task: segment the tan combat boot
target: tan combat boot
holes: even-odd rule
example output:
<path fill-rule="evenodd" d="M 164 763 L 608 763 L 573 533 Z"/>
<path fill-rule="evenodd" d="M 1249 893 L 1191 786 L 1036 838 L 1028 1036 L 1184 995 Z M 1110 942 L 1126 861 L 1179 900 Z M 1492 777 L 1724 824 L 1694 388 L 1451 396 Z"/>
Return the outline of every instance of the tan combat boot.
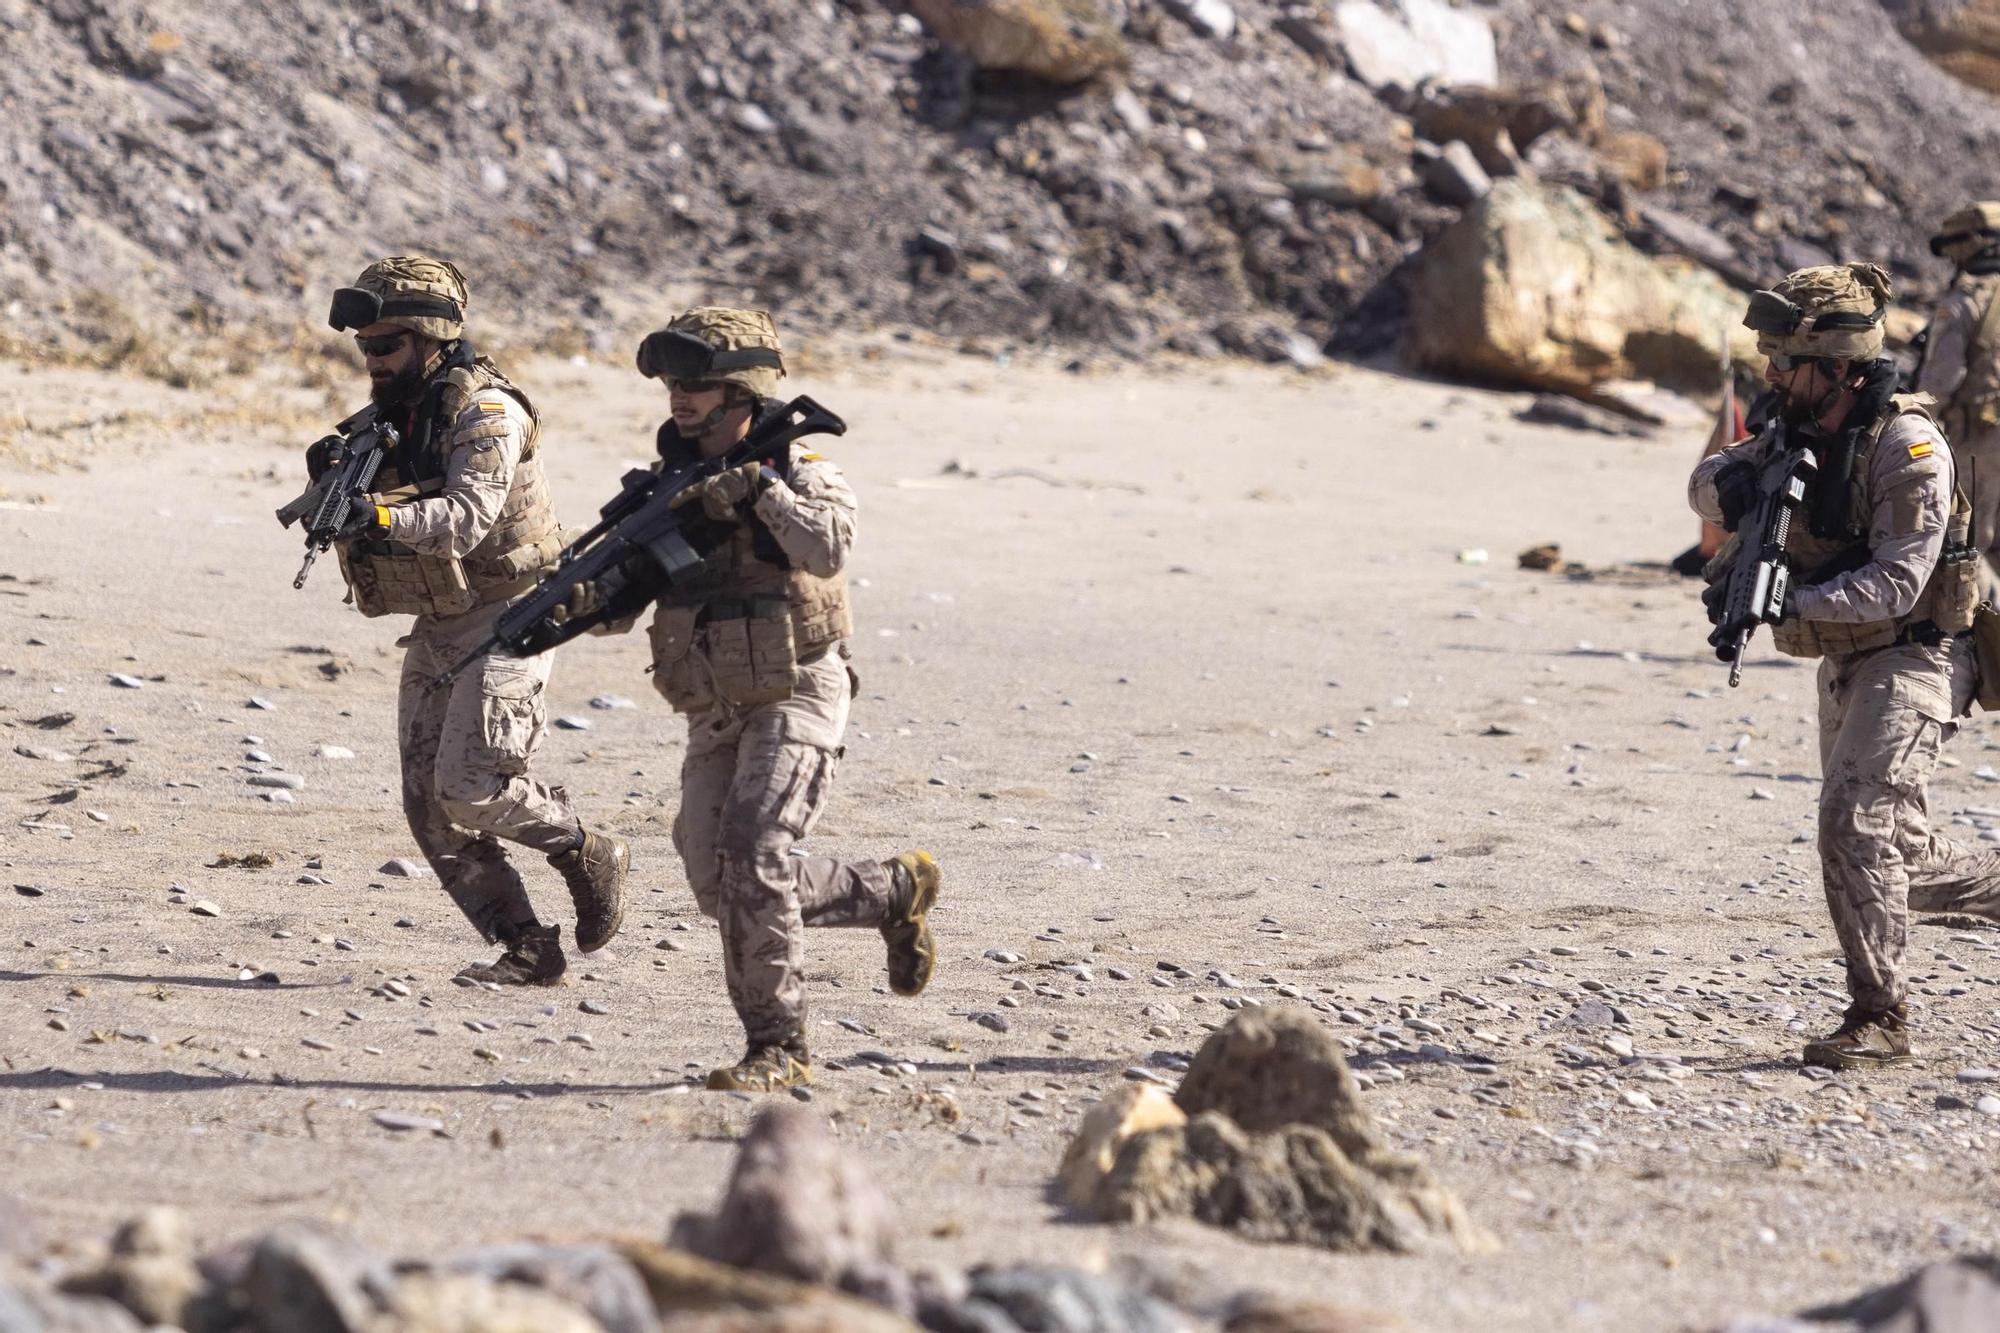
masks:
<path fill-rule="evenodd" d="M 743 1058 L 734 1066 L 712 1070 L 705 1081 L 707 1090 L 771 1093 L 797 1086 L 809 1086 L 814 1082 L 804 1037 L 796 1037 L 777 1044 L 751 1044 Z"/>
<path fill-rule="evenodd" d="M 586 832 L 582 846 L 550 855 L 547 862 L 560 872 L 569 888 L 577 914 L 575 941 L 580 952 L 590 953 L 600 949 L 616 935 L 622 923 L 624 904 L 624 884 L 630 859 L 627 843 L 609 835 Z"/>
<path fill-rule="evenodd" d="M 1808 1064 L 1843 1070 L 1882 1067 L 1907 1064 L 1913 1061 L 1908 1033 L 1906 1011 L 1902 1004 L 1889 1010 L 1870 1013 L 1854 1008 L 1848 1010 L 1839 1029 L 1832 1035 L 1809 1042 L 1804 1049 L 1803 1060 Z"/>
<path fill-rule="evenodd" d="M 559 941 L 559 925 L 528 927 L 505 941 L 505 951 L 493 963 L 474 963 L 465 968 L 453 979 L 463 984 L 475 984 L 552 986 L 558 983 L 566 971 L 566 962 Z"/>
<path fill-rule="evenodd" d="M 934 858 L 926 851 L 916 850 L 899 854 L 890 861 L 897 891 L 887 919 L 879 930 L 887 946 L 887 968 L 892 992 L 904 996 L 916 996 L 927 987 L 935 971 L 935 943 L 926 916 L 935 905 L 941 889 L 941 872 Z"/>

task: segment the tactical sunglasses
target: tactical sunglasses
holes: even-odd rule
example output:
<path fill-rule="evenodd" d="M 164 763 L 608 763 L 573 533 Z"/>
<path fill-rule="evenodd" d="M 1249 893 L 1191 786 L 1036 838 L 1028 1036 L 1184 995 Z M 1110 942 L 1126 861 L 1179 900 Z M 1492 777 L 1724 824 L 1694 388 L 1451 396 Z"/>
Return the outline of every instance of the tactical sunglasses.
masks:
<path fill-rule="evenodd" d="M 348 287 L 335 290 L 330 308 L 329 325 L 336 330 L 343 331 L 362 328 L 388 317 L 413 318 L 437 318 L 452 322 L 463 322 L 463 312 L 458 303 L 444 296 L 427 293 L 411 293 L 395 295 L 386 300 L 377 293 L 361 288 Z"/>
<path fill-rule="evenodd" d="M 356 336 L 355 341 L 357 347 L 364 356 L 378 359 L 392 355 L 402 348 L 411 335 L 407 331 L 390 334 L 369 336 Z"/>
<path fill-rule="evenodd" d="M 733 349 L 717 348 L 686 330 L 663 329 L 650 334 L 641 342 L 636 359 L 640 373 L 648 377 L 680 382 L 685 385 L 714 378 L 718 373 L 749 368 L 782 369 L 782 358 L 776 349 L 760 347 Z"/>
<path fill-rule="evenodd" d="M 688 380 L 666 377 L 665 382 L 670 391 L 689 394 L 697 394 L 723 390 L 728 387 L 728 382 L 720 380 Z"/>

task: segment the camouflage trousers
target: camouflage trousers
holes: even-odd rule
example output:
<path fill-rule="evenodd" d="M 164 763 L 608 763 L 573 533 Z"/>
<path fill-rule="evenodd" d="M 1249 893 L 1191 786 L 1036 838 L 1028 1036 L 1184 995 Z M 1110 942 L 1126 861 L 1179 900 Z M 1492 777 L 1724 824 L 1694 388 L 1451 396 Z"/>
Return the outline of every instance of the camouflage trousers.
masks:
<path fill-rule="evenodd" d="M 1943 743 L 1957 730 L 1954 719 L 1967 709 L 1976 683 L 1970 639 L 1958 638 L 1936 647 L 1901 645 L 1822 661 L 1818 683 L 1823 784 L 1819 807 L 1819 847 L 1827 902 L 1846 961 L 1848 988 L 1857 1006 L 1871 1012 L 1888 1008 L 1904 999 L 1903 965 L 1910 911 L 1972 914 L 2000 920 L 2000 851 L 1973 850 L 1932 831 L 1927 789 Z"/>
<path fill-rule="evenodd" d="M 564 792 L 528 775 L 529 764 L 545 733 L 544 690 L 551 670 L 552 654 L 522 660 L 495 653 L 480 657 L 447 687 L 432 689 L 431 682 L 485 636 L 502 607 L 497 605 L 449 618 L 420 617 L 408 637 L 400 682 L 398 730 L 404 811 L 418 847 L 460 910 L 489 943 L 538 922 L 519 872 L 509 863 L 501 842 L 514 842 L 546 854 L 572 847 L 580 823 Z"/>
<path fill-rule="evenodd" d="M 851 700 L 851 681 L 843 653 L 831 650 L 800 667 L 800 684 L 792 699 L 736 712 L 716 708 L 691 717 L 674 838 L 699 909 L 720 924 L 727 989 L 752 1045 L 804 1039 L 807 1015 L 804 987 L 804 926 L 880 926 L 891 901 L 895 881 L 888 863 L 792 855 L 794 844 L 812 829 L 828 797 Z"/>

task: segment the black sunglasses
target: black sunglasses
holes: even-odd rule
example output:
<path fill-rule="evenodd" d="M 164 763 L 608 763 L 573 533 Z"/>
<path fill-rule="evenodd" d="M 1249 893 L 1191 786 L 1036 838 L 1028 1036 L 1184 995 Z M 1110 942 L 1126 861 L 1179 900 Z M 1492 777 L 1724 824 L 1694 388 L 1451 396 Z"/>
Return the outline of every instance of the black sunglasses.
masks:
<path fill-rule="evenodd" d="M 355 342 L 357 347 L 365 357 L 378 359 L 393 355 L 403 347 L 411 335 L 407 331 L 392 334 L 365 336 L 356 335 Z"/>

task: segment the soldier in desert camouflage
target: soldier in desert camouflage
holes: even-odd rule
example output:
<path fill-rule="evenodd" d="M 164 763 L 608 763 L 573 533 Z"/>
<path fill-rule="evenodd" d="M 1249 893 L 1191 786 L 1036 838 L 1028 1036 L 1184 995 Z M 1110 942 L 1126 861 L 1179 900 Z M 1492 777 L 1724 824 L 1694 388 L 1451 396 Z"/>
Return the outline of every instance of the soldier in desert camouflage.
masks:
<path fill-rule="evenodd" d="M 689 738 L 673 835 L 697 903 L 722 929 L 727 990 L 748 1036 L 744 1058 L 709 1074 L 709 1088 L 768 1092 L 811 1081 L 802 943 L 805 926 L 876 927 L 886 941 L 889 984 L 898 995 L 918 995 L 932 978 L 936 953 L 927 917 L 940 891 L 940 871 L 928 852 L 908 851 L 882 862 L 793 855 L 828 800 L 856 683 L 848 645 L 851 623 L 845 568 L 854 537 L 856 500 L 835 463 L 795 443 L 778 456 L 720 472 L 682 495 L 725 533 L 698 570 L 661 595 L 650 628 L 654 686 L 688 722 Z M 656 444 L 665 467 L 718 456 L 743 439 L 770 404 L 785 366 L 775 328 L 763 311 L 702 306 L 688 311 L 645 340 L 638 357 L 641 373 L 666 382 L 672 414 Z M 579 617 L 606 605 L 620 589 L 587 584 L 570 610 Z"/>
<path fill-rule="evenodd" d="M 437 675 L 483 638 L 508 600 L 532 588 L 562 549 L 562 537 L 542 470 L 540 418 L 525 394 L 464 338 L 466 285 L 454 265 L 420 255 L 379 260 L 334 296 L 330 323 L 353 333 L 371 379 L 372 411 L 401 437 L 376 479 L 378 489 L 342 534 L 337 552 L 355 604 L 364 615 L 413 614 L 400 685 L 398 731 L 404 811 L 418 846 L 456 904 L 485 939 L 505 946 L 496 962 L 468 966 L 459 976 L 469 983 L 554 985 L 566 969 L 557 925 L 543 925 L 503 845 L 512 842 L 543 854 L 563 877 L 574 901 L 577 947 L 589 953 L 609 942 L 621 923 L 629 854 L 622 840 L 585 830 L 564 792 L 531 776 L 528 765 L 544 734 L 549 654 L 522 660 L 494 652 L 478 659 L 448 688 L 432 688 Z M 331 435 L 308 451 L 308 469 L 316 479 L 335 460 L 341 437 Z"/>
<path fill-rule="evenodd" d="M 1758 333 L 1767 382 L 1783 396 L 1775 420 L 1757 436 L 1703 460 L 1690 478 L 1690 503 L 1701 516 L 1733 532 L 1756 500 L 1760 465 L 1794 441 L 1811 441 L 1820 461 L 1785 551 L 1794 583 L 1773 641 L 1785 654 L 1819 658 L 1818 701 L 1823 782 L 1819 804 L 1819 845 L 1825 895 L 1845 960 L 1851 1004 L 1838 1031 L 1805 1045 L 1805 1061 L 1841 1069 L 1895 1064 L 1911 1059 L 1904 967 L 1910 910 L 2000 916 L 2000 853 L 1970 851 L 1932 831 L 1926 789 L 1941 750 L 1970 704 L 1976 685 L 1971 629 L 1979 565 L 1969 546 L 1971 510 L 1957 484 L 1953 454 L 1931 413 L 1929 396 L 1895 394 L 1896 366 L 1884 353 L 1882 318 L 1890 292 L 1889 276 L 1874 264 L 1805 268 L 1753 298 L 1745 324 Z M 1727 566 L 1733 544 L 1710 567 Z"/>

